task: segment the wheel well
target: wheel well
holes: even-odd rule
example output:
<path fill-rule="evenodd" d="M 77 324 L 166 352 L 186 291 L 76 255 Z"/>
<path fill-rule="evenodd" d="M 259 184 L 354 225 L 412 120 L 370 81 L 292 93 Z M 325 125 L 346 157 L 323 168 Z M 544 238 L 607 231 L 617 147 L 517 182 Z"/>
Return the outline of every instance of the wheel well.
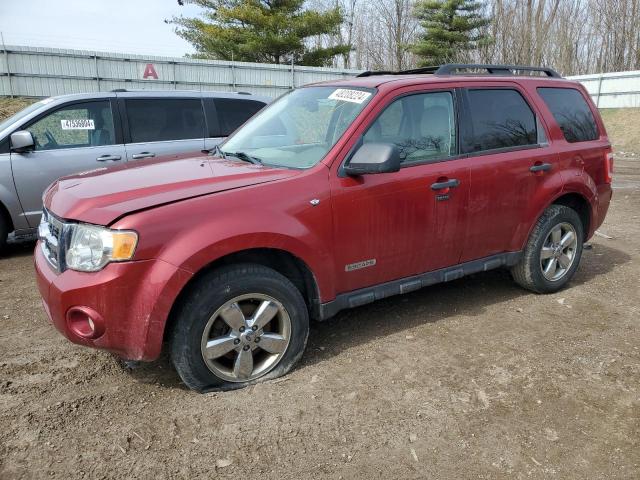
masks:
<path fill-rule="evenodd" d="M 311 318 L 315 319 L 319 318 L 319 309 L 320 299 L 317 284 L 313 275 L 306 263 L 290 253 L 283 250 L 267 248 L 256 248 L 233 253 L 220 258 L 209 264 L 196 273 L 179 294 L 169 315 L 165 329 L 165 341 L 175 321 L 175 312 L 176 308 L 188 293 L 193 283 L 206 273 L 224 266 L 241 263 L 249 263 L 258 264 L 273 269 L 291 281 L 301 293 L 307 305 Z"/>
<path fill-rule="evenodd" d="M 10 215 L 8 210 L 2 202 L 0 202 L 0 217 L 5 220 L 7 228 L 7 234 L 13 231 L 14 230 L 14 226 L 12 222 L 11 215 Z"/>
<path fill-rule="evenodd" d="M 591 210 L 589 203 L 582 195 L 575 193 L 569 193 L 558 198 L 553 203 L 557 205 L 563 205 L 573 209 L 577 212 L 581 220 L 585 237 L 589 234 Z"/>

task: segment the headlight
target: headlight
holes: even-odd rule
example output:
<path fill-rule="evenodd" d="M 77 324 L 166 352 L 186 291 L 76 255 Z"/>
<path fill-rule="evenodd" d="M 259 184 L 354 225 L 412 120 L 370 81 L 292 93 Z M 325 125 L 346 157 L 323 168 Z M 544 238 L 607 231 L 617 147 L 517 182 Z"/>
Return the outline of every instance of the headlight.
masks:
<path fill-rule="evenodd" d="M 70 243 L 66 253 L 66 266 L 71 269 L 86 272 L 100 271 L 107 263 L 129 260 L 133 257 L 138 239 L 137 232 L 113 230 L 103 227 L 81 224 L 73 224 Z"/>

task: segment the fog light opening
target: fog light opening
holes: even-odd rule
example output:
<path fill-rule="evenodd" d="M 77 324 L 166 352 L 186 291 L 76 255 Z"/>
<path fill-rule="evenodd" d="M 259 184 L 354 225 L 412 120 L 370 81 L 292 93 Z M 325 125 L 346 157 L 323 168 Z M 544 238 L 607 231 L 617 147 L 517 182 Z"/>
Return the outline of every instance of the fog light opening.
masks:
<path fill-rule="evenodd" d="M 82 338 L 93 339 L 100 337 L 104 332 L 104 323 L 102 317 L 94 310 L 88 307 L 71 307 L 67 313 L 67 324 L 72 333 Z"/>

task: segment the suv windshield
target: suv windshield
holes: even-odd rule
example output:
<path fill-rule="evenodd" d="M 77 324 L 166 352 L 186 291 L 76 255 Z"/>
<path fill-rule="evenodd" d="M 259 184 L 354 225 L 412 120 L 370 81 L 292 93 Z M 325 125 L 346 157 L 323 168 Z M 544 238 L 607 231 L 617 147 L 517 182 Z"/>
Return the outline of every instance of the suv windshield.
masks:
<path fill-rule="evenodd" d="M 221 146 L 220 150 L 223 154 L 238 157 L 247 155 L 255 159 L 255 163 L 292 168 L 309 168 L 317 164 L 335 144 L 347 128 L 370 101 L 375 90 L 361 88 L 305 87 L 288 93 L 259 113 L 240 129 Z"/>

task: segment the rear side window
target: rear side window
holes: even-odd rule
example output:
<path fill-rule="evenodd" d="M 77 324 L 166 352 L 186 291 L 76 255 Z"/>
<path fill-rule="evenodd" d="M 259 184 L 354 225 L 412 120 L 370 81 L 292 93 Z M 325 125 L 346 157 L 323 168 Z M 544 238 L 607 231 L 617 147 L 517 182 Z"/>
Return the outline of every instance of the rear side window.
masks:
<path fill-rule="evenodd" d="M 598 138 L 598 129 L 593 115 L 587 103 L 582 95 L 578 90 L 569 88 L 548 88 L 538 88 L 538 92 L 548 107 L 562 131 L 566 140 L 571 143 L 589 141 L 594 140 Z"/>
<path fill-rule="evenodd" d="M 537 132 L 537 124 L 535 115 L 520 93 L 511 89 L 473 89 L 468 91 L 468 98 L 471 115 L 470 123 L 471 131 L 466 134 L 465 148 L 467 152 L 478 152 L 488 150 L 535 145 L 539 143 Z"/>
<path fill-rule="evenodd" d="M 220 128 L 220 136 L 228 136 L 256 113 L 263 108 L 265 104 L 261 102 L 252 100 L 217 98 L 215 104 L 218 116 Z"/>
<path fill-rule="evenodd" d="M 205 124 L 201 100 L 197 99 L 127 99 L 125 102 L 130 134 L 132 143 L 163 141 L 204 138 Z"/>

